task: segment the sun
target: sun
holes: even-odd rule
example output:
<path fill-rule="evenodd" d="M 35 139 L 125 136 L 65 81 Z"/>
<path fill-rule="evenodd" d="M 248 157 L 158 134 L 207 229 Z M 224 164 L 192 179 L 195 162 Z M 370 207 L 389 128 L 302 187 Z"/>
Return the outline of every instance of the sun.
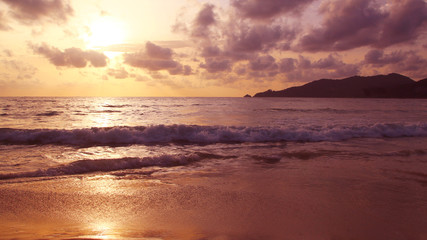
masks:
<path fill-rule="evenodd" d="M 84 37 L 85 43 L 86 41 L 87 48 L 94 49 L 111 45 L 116 44 L 124 43 L 126 36 L 125 25 L 121 21 L 116 19 L 112 17 L 103 17 L 96 20 L 90 24 L 88 32 Z"/>

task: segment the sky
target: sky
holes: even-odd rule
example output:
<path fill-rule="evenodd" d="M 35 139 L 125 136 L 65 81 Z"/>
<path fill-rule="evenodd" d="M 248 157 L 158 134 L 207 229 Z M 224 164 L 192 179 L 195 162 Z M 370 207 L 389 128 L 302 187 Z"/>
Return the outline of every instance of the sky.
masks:
<path fill-rule="evenodd" d="M 417 80 L 427 78 L 427 0 L 155 0 L 0 0 L 0 96 L 157 96 L 240 97 L 269 89 L 278 90 L 323 78 L 339 79 L 356 75 L 365 76 L 397 72 Z"/>

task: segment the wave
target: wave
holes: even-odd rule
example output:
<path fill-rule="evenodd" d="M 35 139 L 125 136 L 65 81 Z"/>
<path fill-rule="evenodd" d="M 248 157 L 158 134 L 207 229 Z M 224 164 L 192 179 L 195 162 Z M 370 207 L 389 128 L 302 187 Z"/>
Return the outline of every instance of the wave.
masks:
<path fill-rule="evenodd" d="M 227 143 L 262 142 L 298 141 L 307 142 L 330 141 L 340 141 L 355 138 L 385 138 L 408 137 L 423 137 L 427 136 L 427 123 L 410 124 L 398 123 L 388 124 L 357 125 L 349 126 L 310 126 L 268 127 L 226 126 L 171 125 L 162 125 L 131 127 L 119 126 L 121 127 L 90 128 L 69 130 L 61 129 L 22 129 L 0 128 L 0 143 L 5 144 L 25 145 L 28 144 L 50 144 L 83 146 L 81 147 L 100 145 L 117 145 L 144 144 L 148 145 L 153 144 L 204 144 Z"/>
<path fill-rule="evenodd" d="M 109 108 L 121 108 L 130 107 L 133 105 L 126 104 L 120 105 L 106 104 L 107 105 L 103 105 L 102 107 Z"/>
<path fill-rule="evenodd" d="M 94 111 L 89 112 L 91 113 L 119 113 L 122 111 L 114 110 L 96 110 Z"/>
<path fill-rule="evenodd" d="M 329 108 L 311 109 L 307 109 L 289 108 L 267 108 L 269 109 L 265 109 L 266 110 L 276 112 L 288 112 L 307 113 L 325 113 L 323 112 L 330 113 L 336 113 L 340 114 L 349 113 L 357 113 L 362 111 L 360 110 L 346 110 Z M 262 109 L 263 112 L 265 110 L 263 109 Z"/>
<path fill-rule="evenodd" d="M 264 109 L 256 109 L 253 111 L 266 111 L 275 112 L 296 113 L 321 113 L 342 114 L 353 114 L 370 113 L 374 112 L 385 113 L 391 113 L 389 112 L 395 113 L 397 112 L 402 113 L 406 113 L 410 112 L 409 110 L 399 109 L 388 110 L 380 109 L 368 109 L 370 110 L 362 109 L 349 109 L 351 110 L 346 109 L 324 108 L 309 109 L 293 108 L 268 108 Z"/>
<path fill-rule="evenodd" d="M 64 112 L 58 111 L 47 111 L 47 112 L 36 114 L 36 116 L 56 116 L 61 114 Z"/>
<path fill-rule="evenodd" d="M 70 175 L 85 174 L 99 172 L 108 172 L 131 169 L 135 169 L 149 167 L 170 167 L 187 165 L 204 159 L 213 158 L 219 158 L 222 156 L 206 153 L 195 153 L 184 155 L 164 155 L 151 157 L 137 158 L 102 159 L 94 160 L 81 160 L 58 166 L 45 169 L 40 169 L 36 171 L 15 173 L 0 174 L 0 180 L 20 178 L 49 177 Z"/>

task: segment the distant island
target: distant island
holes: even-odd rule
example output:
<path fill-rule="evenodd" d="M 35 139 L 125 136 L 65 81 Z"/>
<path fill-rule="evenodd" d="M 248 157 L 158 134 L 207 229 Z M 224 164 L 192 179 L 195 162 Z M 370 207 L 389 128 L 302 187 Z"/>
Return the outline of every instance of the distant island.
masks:
<path fill-rule="evenodd" d="M 355 76 L 339 80 L 329 79 L 322 79 L 314 81 L 298 87 L 293 87 L 278 91 L 269 90 L 264 92 L 257 93 L 252 97 L 301 97 L 324 98 L 427 98 L 427 78 L 419 81 L 415 81 L 408 77 L 396 73 L 392 73 L 387 75 L 365 76 L 367 77 Z"/>

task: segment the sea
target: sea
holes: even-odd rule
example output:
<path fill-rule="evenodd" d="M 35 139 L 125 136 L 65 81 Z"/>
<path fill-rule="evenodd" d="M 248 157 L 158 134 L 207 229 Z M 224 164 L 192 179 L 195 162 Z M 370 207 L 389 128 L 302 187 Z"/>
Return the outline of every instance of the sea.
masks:
<path fill-rule="evenodd" d="M 357 239 L 427 239 L 427 99 L 257 98 L 189 98 L 147 97 L 123 98 L 91 97 L 1 97 L 0 102 L 0 196 L 3 239 L 61 238 L 68 239 Z M 91 222 L 101 219 L 122 227 L 89 228 Z M 47 223 L 40 232 L 29 227 L 31 219 Z"/>

